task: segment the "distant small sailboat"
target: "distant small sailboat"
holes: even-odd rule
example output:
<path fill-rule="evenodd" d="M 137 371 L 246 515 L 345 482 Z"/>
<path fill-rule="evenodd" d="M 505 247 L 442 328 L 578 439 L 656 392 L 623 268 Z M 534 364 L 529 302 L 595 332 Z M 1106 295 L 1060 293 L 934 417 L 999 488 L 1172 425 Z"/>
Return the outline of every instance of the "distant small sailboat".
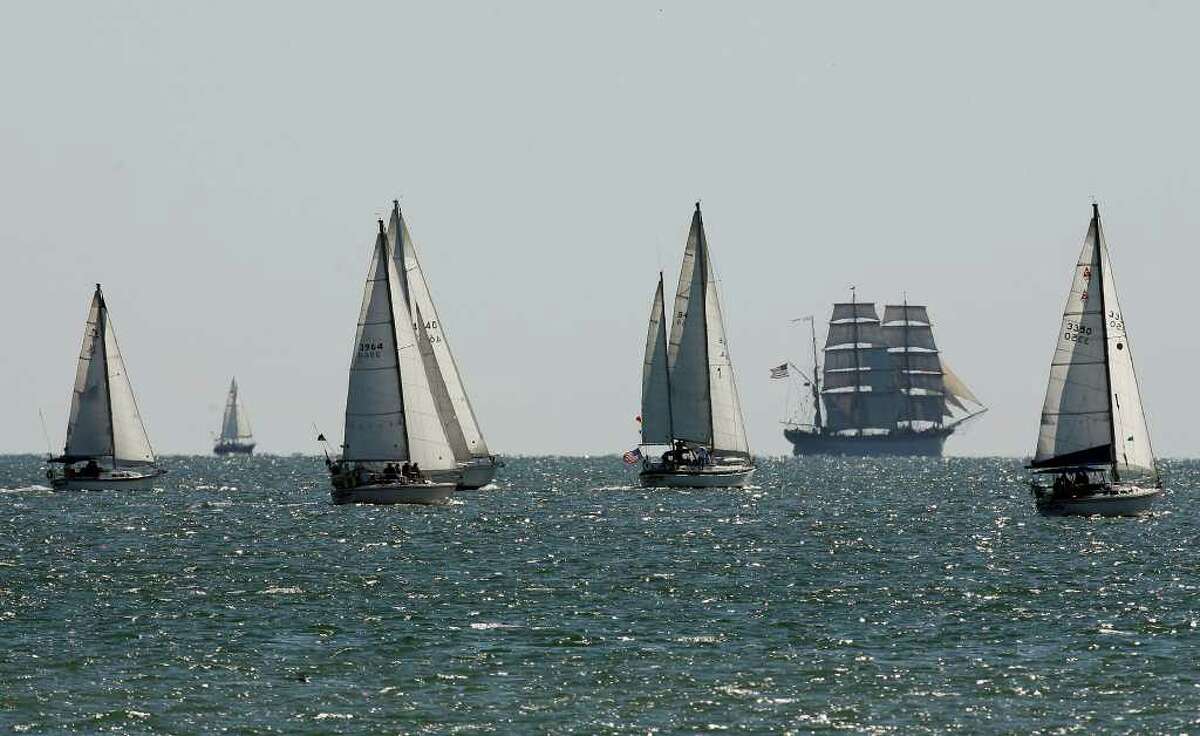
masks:
<path fill-rule="evenodd" d="M 366 281 L 350 369 L 342 457 L 328 462 L 333 488 L 331 492 L 333 503 L 430 504 L 443 503 L 455 490 L 456 481 L 431 482 L 431 475 L 453 473 L 458 467 L 437 410 L 412 319 L 382 220 Z"/>
<path fill-rule="evenodd" d="M 663 278 L 660 273 L 649 322 L 643 369 L 641 445 L 637 456 L 642 458 L 641 483 L 646 486 L 691 487 L 725 487 L 745 485 L 755 470 L 749 450 L 733 367 L 731 362 L 719 298 L 700 209 L 697 202 L 684 254 L 669 335 L 665 310 Z"/>
<path fill-rule="evenodd" d="M 61 472 L 52 471 L 48 473 L 53 488 L 62 490 L 135 489 L 150 489 L 165 471 L 159 468 L 140 414 L 101 287 L 97 284 L 88 315 L 72 398 L 64 452 L 49 461 L 63 466 Z"/>
<path fill-rule="evenodd" d="M 416 248 L 399 208 L 398 201 L 394 200 L 388 231 L 388 240 L 412 317 L 430 388 L 433 393 L 435 405 L 458 466 L 453 472 L 431 473 L 433 480 L 457 480 L 461 490 L 477 489 L 493 481 L 499 463 L 486 444 L 445 333 L 445 327 L 438 315 L 424 271 L 421 266 Z"/>
<path fill-rule="evenodd" d="M 231 454 L 241 454 L 248 455 L 252 454 L 256 444 L 253 438 L 248 417 L 240 399 L 236 377 L 231 380 L 222 422 L 221 433 L 214 448 L 214 453 L 220 456 Z"/>
<path fill-rule="evenodd" d="M 1077 266 L 1059 333 L 1043 409 L 1036 453 L 1030 466 L 1037 473 L 1055 476 L 1051 486 L 1034 479 L 1032 489 L 1039 512 L 1056 515 L 1134 515 L 1148 510 L 1162 492 L 1130 349 L 1124 317 L 1119 304 L 1098 209 L 1093 204 L 1093 215 Z"/>

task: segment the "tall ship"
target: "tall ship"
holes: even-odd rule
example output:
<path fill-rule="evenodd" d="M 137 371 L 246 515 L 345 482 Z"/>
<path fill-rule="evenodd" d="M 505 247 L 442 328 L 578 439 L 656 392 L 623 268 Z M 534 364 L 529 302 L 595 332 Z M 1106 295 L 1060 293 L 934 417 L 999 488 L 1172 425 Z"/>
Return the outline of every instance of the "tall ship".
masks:
<path fill-rule="evenodd" d="M 425 342 L 423 322 L 413 319 L 382 219 L 364 287 L 349 373 L 342 452 L 338 459 L 327 459 L 332 485 L 332 503 L 419 504 L 443 504 L 456 488 L 460 472 L 435 403 L 421 346 Z"/>
<path fill-rule="evenodd" d="M 52 470 L 47 472 L 53 488 L 61 490 L 146 489 L 153 487 L 164 472 L 159 467 L 142 419 L 101 287 L 97 284 L 88 314 L 72 397 L 64 450 L 61 456 L 50 458 L 50 462 L 61 465 L 61 471 Z"/>
<path fill-rule="evenodd" d="M 805 380 L 807 405 L 799 413 L 811 419 L 787 421 L 784 435 L 793 445 L 793 455 L 904 456 L 941 456 L 945 441 L 967 421 L 987 409 L 948 365 L 938 349 L 927 307 L 906 302 L 884 305 L 882 321 L 874 303 L 858 301 L 853 289 L 850 302 L 834 304 L 823 351 L 823 366 L 818 355 L 815 324 L 812 328 L 813 363 L 811 376 L 796 370 Z"/>
<path fill-rule="evenodd" d="M 1063 312 L 1040 421 L 1036 450 L 1030 467 L 1036 475 L 1031 487 L 1038 511 L 1048 515 L 1134 515 L 1148 511 L 1162 491 L 1133 361 L 1125 317 L 1118 300 L 1107 246 L 1101 225 L 1098 206 L 1094 204 L 1092 217 L 1080 256 L 1075 264 L 1070 293 Z"/>
<path fill-rule="evenodd" d="M 671 319 L 665 313 L 663 276 L 660 272 L 649 321 L 643 368 L 641 444 L 632 458 L 642 460 L 640 479 L 644 486 L 689 487 L 737 487 L 748 482 L 755 469 L 748 445 L 737 386 L 700 207 L 697 202 L 685 249 Z"/>
<path fill-rule="evenodd" d="M 466 390 L 462 375 L 451 349 L 444 325 L 438 314 L 426 276 L 418 257 L 417 249 L 399 207 L 399 202 L 393 199 L 393 207 L 387 232 L 388 242 L 418 339 L 422 360 L 443 430 L 452 449 L 457 467 L 449 473 L 433 473 L 434 480 L 455 479 L 461 490 L 477 490 L 492 481 L 500 464 L 495 455 L 491 454 Z"/>
<path fill-rule="evenodd" d="M 222 421 L 221 432 L 213 451 L 216 455 L 221 456 L 232 454 L 248 455 L 252 454 L 256 444 L 253 437 L 248 417 L 240 398 L 236 376 L 231 381 L 227 397 Z"/>

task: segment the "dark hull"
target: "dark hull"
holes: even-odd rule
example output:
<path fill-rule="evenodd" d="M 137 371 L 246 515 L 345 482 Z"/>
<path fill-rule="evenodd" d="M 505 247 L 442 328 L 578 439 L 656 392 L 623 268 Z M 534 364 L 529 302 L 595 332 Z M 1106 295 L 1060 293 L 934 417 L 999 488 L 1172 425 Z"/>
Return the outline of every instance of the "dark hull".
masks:
<path fill-rule="evenodd" d="M 217 456 L 232 455 L 251 455 L 255 447 L 255 444 L 226 444 L 216 446 L 213 451 Z"/>
<path fill-rule="evenodd" d="M 908 432 L 889 435 L 846 436 L 814 433 L 796 429 L 784 430 L 784 435 L 793 445 L 793 455 L 825 455 L 871 457 L 882 456 L 913 456 L 938 457 L 942 456 L 945 440 L 953 431 L 944 429 L 913 433 Z"/>

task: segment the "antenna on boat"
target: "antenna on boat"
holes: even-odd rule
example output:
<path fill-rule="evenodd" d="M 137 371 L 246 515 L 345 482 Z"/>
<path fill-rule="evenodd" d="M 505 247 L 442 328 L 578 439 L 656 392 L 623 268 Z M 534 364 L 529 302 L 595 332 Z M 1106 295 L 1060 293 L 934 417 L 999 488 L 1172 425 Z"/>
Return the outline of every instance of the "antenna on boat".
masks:
<path fill-rule="evenodd" d="M 46 423 L 42 409 L 39 407 L 38 412 L 41 424 L 42 431 L 46 444 L 48 452 L 48 456 L 53 456 L 53 450 L 51 441 L 49 437 Z"/>

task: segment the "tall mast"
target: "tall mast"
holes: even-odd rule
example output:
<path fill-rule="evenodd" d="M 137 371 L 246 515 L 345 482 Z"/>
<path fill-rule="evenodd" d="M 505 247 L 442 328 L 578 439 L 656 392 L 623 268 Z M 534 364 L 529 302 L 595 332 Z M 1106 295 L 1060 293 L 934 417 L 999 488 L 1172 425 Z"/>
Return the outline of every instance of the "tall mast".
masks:
<path fill-rule="evenodd" d="M 913 423 L 912 398 L 912 380 L 908 330 L 909 324 L 909 316 L 906 291 L 903 297 L 903 309 L 902 338 L 905 382 L 907 383 L 904 404 L 908 419 L 910 432 L 914 430 Z"/>
<path fill-rule="evenodd" d="M 708 338 L 707 291 L 708 286 L 707 249 L 706 237 L 703 224 L 699 200 L 695 205 L 699 233 L 697 250 L 698 264 L 701 270 L 701 296 L 702 322 L 704 334 L 704 362 L 706 373 L 706 380 L 709 427 L 709 447 L 715 447 L 715 436 L 712 401 L 711 371 Z"/>
<path fill-rule="evenodd" d="M 822 430 L 822 423 L 820 392 L 818 356 L 815 334 L 815 318 L 810 316 L 808 320 L 810 324 L 813 361 L 812 386 L 812 393 L 814 402 L 815 414 L 815 425 L 818 435 Z"/>
<path fill-rule="evenodd" d="M 859 349 L 859 334 L 856 301 L 856 287 L 852 286 L 852 308 L 851 312 L 852 324 L 853 352 L 855 364 L 855 388 L 851 413 L 855 426 L 855 430 L 858 435 L 862 435 L 861 406 L 860 398 L 861 384 L 861 369 Z"/>
<path fill-rule="evenodd" d="M 113 468 L 117 467 L 117 459 L 113 413 L 107 349 L 107 307 L 101 291 L 101 285 L 96 283 L 96 293 L 100 301 L 97 330 L 104 357 L 102 368 L 104 377 L 111 453 Z M 95 351 L 93 347 L 93 356 Z"/>
<path fill-rule="evenodd" d="M 397 354 L 395 358 L 397 362 L 395 373 L 397 379 L 400 409 L 400 414 L 404 422 L 405 444 L 408 449 L 408 454 L 411 458 L 411 438 L 409 434 L 409 424 L 405 411 L 405 404 L 402 378 L 400 372 L 398 351 L 400 347 L 396 342 L 395 308 L 392 297 L 389 268 L 392 264 L 392 258 L 388 250 L 386 234 L 382 219 L 378 220 L 379 232 L 383 249 L 383 271 L 389 310 L 389 323 L 392 335 L 392 341 L 396 346 Z"/>
<path fill-rule="evenodd" d="M 670 369 L 664 352 L 664 373 L 666 377 L 666 392 L 668 415 L 668 437 L 669 443 L 673 445 L 674 438 L 673 425 L 673 414 L 671 390 Z M 667 329 L 667 324 L 665 314 L 665 295 L 660 300 L 660 327 L 664 332 L 664 339 Z M 659 286 L 659 293 L 663 296 L 663 274 L 660 269 Z"/>
<path fill-rule="evenodd" d="M 1119 473 L 1116 454 L 1117 446 L 1117 430 L 1114 413 L 1113 402 L 1114 398 L 1111 379 L 1111 367 L 1109 357 L 1108 332 L 1108 317 L 1105 302 L 1104 275 L 1103 270 L 1103 255 L 1100 234 L 1101 223 L 1097 203 L 1093 202 L 1094 248 L 1096 267 L 1096 274 L 1099 281 L 1099 297 L 1100 303 L 1103 355 L 1108 406 L 1109 420 L 1111 431 L 1110 460 L 1113 481 L 1119 481 Z"/>

